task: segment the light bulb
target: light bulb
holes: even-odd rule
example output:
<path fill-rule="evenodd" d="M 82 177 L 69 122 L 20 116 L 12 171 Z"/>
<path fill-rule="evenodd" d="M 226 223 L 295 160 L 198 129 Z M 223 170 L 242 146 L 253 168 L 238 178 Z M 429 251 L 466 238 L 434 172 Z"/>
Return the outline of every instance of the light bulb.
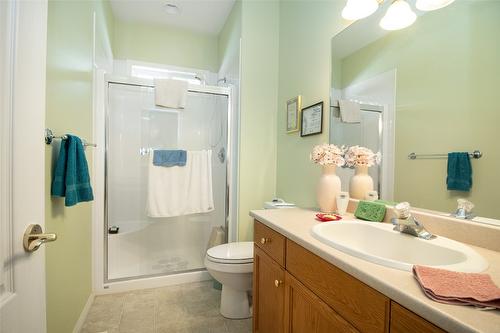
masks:
<path fill-rule="evenodd" d="M 378 8 L 379 4 L 377 0 L 348 0 L 342 12 L 342 17 L 347 20 L 358 20 L 367 17 L 375 12 Z"/>
<path fill-rule="evenodd" d="M 411 25 L 415 22 L 417 16 L 412 10 L 410 6 L 406 1 L 402 0 L 395 0 L 390 6 L 384 16 L 380 22 L 380 26 L 385 30 L 397 30 L 405 28 Z"/>
<path fill-rule="evenodd" d="M 416 8 L 419 10 L 424 11 L 431 11 L 439 9 L 447 6 L 454 2 L 456 0 L 417 0 L 416 4 Z"/>

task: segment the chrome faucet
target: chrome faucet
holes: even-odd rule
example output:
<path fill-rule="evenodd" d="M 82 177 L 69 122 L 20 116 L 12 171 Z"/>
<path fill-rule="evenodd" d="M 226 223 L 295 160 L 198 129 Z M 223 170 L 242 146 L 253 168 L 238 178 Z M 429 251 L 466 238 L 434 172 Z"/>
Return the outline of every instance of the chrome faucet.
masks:
<path fill-rule="evenodd" d="M 395 206 L 395 211 L 396 217 L 391 219 L 392 224 L 395 226 L 393 230 L 397 231 L 417 237 L 428 240 L 436 237 L 425 229 L 424 226 L 413 217 L 410 212 L 410 206 L 408 202 L 402 202 Z"/>
<path fill-rule="evenodd" d="M 458 205 L 456 212 L 451 214 L 453 217 L 461 219 L 470 219 L 470 220 L 477 216 L 476 215 L 476 214 L 472 212 L 473 207 L 474 209 L 474 204 L 471 202 L 465 199 L 461 198 L 457 199 L 457 207 Z"/>

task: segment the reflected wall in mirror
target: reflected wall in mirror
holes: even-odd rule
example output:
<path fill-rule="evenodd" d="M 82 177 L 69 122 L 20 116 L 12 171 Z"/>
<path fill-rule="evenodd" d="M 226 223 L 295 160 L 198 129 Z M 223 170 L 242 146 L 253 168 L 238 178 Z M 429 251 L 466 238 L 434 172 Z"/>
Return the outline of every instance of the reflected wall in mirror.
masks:
<path fill-rule="evenodd" d="M 411 202 L 412 206 L 447 212 L 455 211 L 458 198 L 466 198 L 475 204 L 474 212 L 481 216 L 500 219 L 499 191 L 500 187 L 500 150 L 497 145 L 499 140 L 500 107 L 496 99 L 500 85 L 500 40 L 497 35 L 500 30 L 500 1 L 458 0 L 446 8 L 426 13 L 420 12 L 416 23 L 409 28 L 391 32 L 383 31 L 378 24 L 384 12 L 384 7 L 369 18 L 356 22 L 332 38 L 332 73 L 330 118 L 330 142 L 335 144 L 364 145 L 382 152 L 382 162 L 378 170 L 371 170 L 374 180 L 379 182 L 380 199 Z M 481 159 L 471 159 L 473 184 L 469 192 L 447 190 L 447 152 L 472 152 L 477 149 L 484 153 Z M 356 100 L 360 105 L 362 116 L 359 124 L 342 123 L 339 118 L 338 99 Z M 420 154 L 444 154 L 440 157 L 409 159 L 408 155 L 413 152 Z M 344 170 L 347 181 L 352 171 Z"/>

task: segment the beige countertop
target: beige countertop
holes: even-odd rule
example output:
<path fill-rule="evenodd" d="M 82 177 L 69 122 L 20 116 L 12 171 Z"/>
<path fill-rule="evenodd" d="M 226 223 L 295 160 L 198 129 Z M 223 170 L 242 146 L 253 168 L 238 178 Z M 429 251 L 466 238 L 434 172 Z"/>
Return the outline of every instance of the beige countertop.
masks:
<path fill-rule="evenodd" d="M 340 251 L 321 242 L 312 236 L 311 228 L 320 222 L 315 220 L 315 211 L 298 208 L 285 209 L 255 210 L 249 212 L 251 216 L 329 262 L 375 289 L 424 318 L 447 331 L 455 333 L 466 332 L 500 333 L 500 311 L 482 311 L 469 306 L 460 306 L 443 304 L 432 301 L 425 296 L 410 272 L 389 268 L 363 260 Z M 475 246 L 471 246 L 488 261 L 490 266 L 486 272 L 491 275 L 495 283 L 500 286 L 500 253 Z M 403 251 L 412 249 L 400 249 Z"/>

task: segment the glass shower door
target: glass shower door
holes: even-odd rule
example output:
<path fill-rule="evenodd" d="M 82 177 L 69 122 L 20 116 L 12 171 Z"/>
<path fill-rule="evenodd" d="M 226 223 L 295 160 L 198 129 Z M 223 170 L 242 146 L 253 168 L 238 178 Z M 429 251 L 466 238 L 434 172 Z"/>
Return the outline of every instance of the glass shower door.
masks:
<path fill-rule="evenodd" d="M 106 205 L 107 281 L 149 276 L 170 274 L 204 269 L 204 258 L 208 240 L 212 229 L 217 226 L 226 226 L 226 159 L 219 159 L 218 152 L 227 149 L 228 96 L 208 93 L 189 92 L 186 108 L 180 110 L 157 107 L 154 103 L 154 89 L 149 87 L 110 83 L 108 93 L 106 176 Z M 149 217 L 146 212 L 148 184 L 148 171 L 152 149 L 181 149 L 189 151 L 212 150 L 212 185 L 215 210 L 205 213 L 156 218 Z M 118 233 L 112 233 L 112 227 L 118 228 Z"/>

